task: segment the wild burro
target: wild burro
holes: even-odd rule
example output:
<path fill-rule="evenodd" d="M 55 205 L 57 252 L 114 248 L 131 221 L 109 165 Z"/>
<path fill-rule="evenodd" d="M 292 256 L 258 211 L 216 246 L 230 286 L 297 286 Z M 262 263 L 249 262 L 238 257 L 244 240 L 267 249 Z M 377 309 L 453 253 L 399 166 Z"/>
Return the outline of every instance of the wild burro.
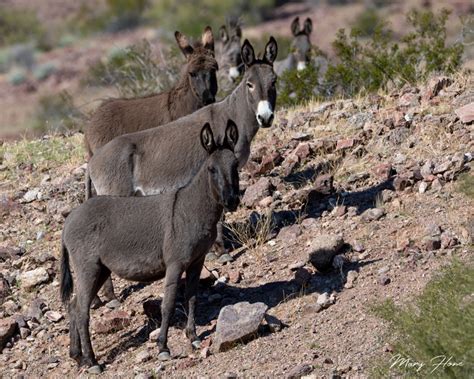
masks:
<path fill-rule="evenodd" d="M 225 136 L 225 124 L 228 119 L 234 120 L 238 126 L 240 137 L 235 149 L 240 168 L 247 162 L 250 152 L 250 145 L 259 128 L 270 127 L 273 121 L 276 98 L 276 75 L 273 70 L 273 63 L 277 54 L 277 44 L 272 36 L 266 46 L 263 59 L 257 59 L 252 46 L 247 39 L 241 49 L 242 59 L 245 65 L 245 73 L 241 82 L 231 94 L 222 101 L 205 107 L 189 115 L 165 125 L 139 132 L 123 135 L 114 139 L 97 151 L 89 161 L 88 172 L 98 195 L 114 195 L 123 196 L 156 194 L 186 185 L 197 172 L 206 158 L 205 151 L 195 144 L 200 132 L 196 125 L 211 124 L 213 133 L 219 143 Z"/>
<path fill-rule="evenodd" d="M 219 30 L 219 37 L 216 43 L 216 56 L 220 69 L 219 73 L 227 83 L 234 83 L 242 74 L 244 70 L 244 65 L 241 56 L 241 42 L 242 32 L 239 20 L 240 19 L 232 17 L 227 20 L 226 25 L 221 26 Z"/>
<path fill-rule="evenodd" d="M 280 76 L 284 71 L 297 69 L 298 70 L 304 70 L 311 61 L 311 49 L 312 47 L 310 37 L 312 30 L 312 21 L 309 17 L 305 21 L 302 29 L 300 29 L 299 17 L 296 17 L 291 24 L 291 30 L 294 37 L 292 41 L 289 54 L 284 60 L 276 61 L 274 65 L 276 74 Z"/>
<path fill-rule="evenodd" d="M 206 123 L 200 131 L 200 144 L 195 141 L 197 149 L 202 150 L 206 157 L 192 181 L 182 188 L 165 194 L 142 197 L 123 197 L 103 196 L 91 198 L 71 212 L 66 220 L 62 236 L 61 283 L 61 298 L 69 306 L 70 356 L 81 365 L 94 368 L 90 371 L 100 372 L 92 347 L 89 331 L 90 305 L 98 290 L 112 272 L 125 279 L 136 281 L 154 281 L 164 277 L 164 298 L 161 305 L 162 321 L 158 341 L 159 359 L 166 360 L 171 358 L 167 343 L 169 323 L 174 310 L 179 281 L 184 271 L 186 275 L 185 297 L 188 310 L 188 318 L 185 332 L 195 349 L 200 345 L 195 326 L 196 293 L 200 274 L 205 257 L 216 237 L 216 225 L 224 209 L 235 210 L 239 203 L 239 188 L 238 165 L 234 152 L 239 137 L 237 128 L 233 121 L 228 120 L 222 139 L 216 143 L 210 124 Z M 71 259 L 77 281 L 75 298 L 69 303 L 73 289 L 69 259 Z"/>
<path fill-rule="evenodd" d="M 206 105 L 213 103 L 217 92 L 217 84 L 216 73 L 218 65 L 214 55 L 214 40 L 212 30 L 209 26 L 204 29 L 201 40 L 191 45 L 186 37 L 178 31 L 174 34 L 179 47 L 187 59 L 178 82 L 171 90 L 145 97 L 127 99 L 123 98 L 107 100 L 100 106 L 92 116 L 85 133 L 85 143 L 90 157 L 94 154 L 96 150 L 118 136 L 151 128 L 168 123 L 186 115 L 190 114 Z"/>

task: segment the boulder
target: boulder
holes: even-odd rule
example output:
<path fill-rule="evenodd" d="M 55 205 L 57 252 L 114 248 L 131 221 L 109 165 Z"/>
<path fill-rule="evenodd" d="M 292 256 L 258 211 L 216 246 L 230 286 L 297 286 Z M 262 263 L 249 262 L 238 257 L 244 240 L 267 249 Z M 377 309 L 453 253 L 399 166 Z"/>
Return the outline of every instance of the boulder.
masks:
<path fill-rule="evenodd" d="M 114 332 L 122 329 L 130 325 L 131 321 L 130 317 L 127 312 L 123 311 L 119 311 L 115 310 L 117 311 L 112 311 L 103 315 L 101 319 L 97 320 L 94 324 L 93 328 L 96 332 L 100 334 L 104 334 Z"/>
<path fill-rule="evenodd" d="M 39 268 L 32 270 L 24 272 L 19 276 L 19 280 L 22 288 L 29 290 L 33 289 L 35 287 L 40 284 L 48 281 L 49 277 L 48 273 L 45 268 L 39 266 Z"/>
<path fill-rule="evenodd" d="M 17 329 L 17 325 L 16 321 L 12 318 L 6 318 L 4 319 L 0 319 L 0 352 L 10 340 L 14 335 Z"/>
<path fill-rule="evenodd" d="M 309 250 L 309 260 L 314 267 L 320 271 L 324 271 L 332 267 L 332 261 L 334 257 L 340 252 L 344 244 L 344 240 L 341 236 L 333 235 L 320 235 L 315 237 L 311 243 Z"/>
<path fill-rule="evenodd" d="M 220 312 L 218 317 L 215 336 L 213 339 L 213 347 L 217 352 L 226 351 L 239 342 L 244 342 L 249 340 L 256 334 L 261 323 L 268 308 L 265 304 L 260 302 L 251 304 L 247 302 L 241 302 L 236 304 L 223 307 Z"/>
<path fill-rule="evenodd" d="M 242 199 L 242 204 L 250 208 L 257 204 L 261 200 L 266 197 L 271 195 L 272 184 L 268 178 L 262 176 L 256 183 L 252 185 L 247 188 Z"/>

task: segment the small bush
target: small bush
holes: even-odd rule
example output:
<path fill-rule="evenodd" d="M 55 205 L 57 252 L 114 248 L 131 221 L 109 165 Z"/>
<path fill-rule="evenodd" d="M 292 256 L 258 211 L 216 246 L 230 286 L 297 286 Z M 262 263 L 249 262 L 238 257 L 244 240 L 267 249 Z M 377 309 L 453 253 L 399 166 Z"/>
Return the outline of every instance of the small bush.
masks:
<path fill-rule="evenodd" d="M 278 86 L 279 90 L 277 99 L 279 106 L 291 106 L 308 102 L 315 97 L 315 90 L 318 85 L 318 69 L 313 65 L 308 65 L 305 69 L 300 71 L 296 70 L 289 70 L 283 73 L 278 82 Z"/>
<path fill-rule="evenodd" d="M 0 46 L 2 46 L 30 41 L 36 41 L 41 38 L 44 32 L 36 16 L 33 12 L 23 9 L 17 9 L 5 6 L 0 6 Z"/>
<path fill-rule="evenodd" d="M 39 81 L 41 81 L 45 80 L 57 71 L 56 65 L 52 62 L 47 62 L 45 63 L 37 66 L 33 71 L 33 77 Z"/>
<path fill-rule="evenodd" d="M 467 264 L 455 261 L 432 280 L 428 284 L 420 296 L 412 304 L 401 307 L 389 301 L 375 307 L 374 313 L 389 323 L 392 337 L 393 355 L 390 360 L 380 363 L 374 370 L 375 376 L 392 377 L 469 378 L 474 370 L 474 352 L 472 341 L 474 334 L 474 265 L 472 260 Z M 452 364 L 438 364 L 443 360 Z"/>
<path fill-rule="evenodd" d="M 353 28 L 355 30 L 357 30 L 359 35 L 365 37 L 369 37 L 373 35 L 378 25 L 380 24 L 381 20 L 377 12 L 374 8 L 369 8 L 363 12 L 359 15 L 354 23 Z"/>
<path fill-rule="evenodd" d="M 217 29 L 224 21 L 226 15 L 238 15 L 250 23 L 260 22 L 266 16 L 266 11 L 272 8 L 275 4 L 275 0 L 242 0 L 238 1 L 228 0 L 184 0 L 180 1 L 170 0 L 162 0 L 154 3 L 147 12 L 147 16 L 152 19 L 162 27 L 171 30 L 179 30 L 184 33 L 190 35 L 200 35 L 205 25 L 211 25 Z"/>
<path fill-rule="evenodd" d="M 384 22 L 379 22 L 376 26 L 370 39 L 366 42 L 362 42 L 360 30 L 353 29 L 348 36 L 343 29 L 339 30 L 333 45 L 337 58 L 339 62 L 329 67 L 324 81 L 346 95 L 353 95 L 361 91 L 370 92 L 386 87 L 389 82 L 398 86 L 408 83 L 413 84 L 425 80 L 432 72 L 441 72 L 449 75 L 459 69 L 463 52 L 463 45 L 457 42 L 450 46 L 446 46 L 446 22 L 450 12 L 444 9 L 437 14 L 430 11 L 425 12 L 416 10 L 410 11 L 406 18 L 414 30 L 403 36 L 400 43 L 395 42 L 391 31 Z"/>
<path fill-rule="evenodd" d="M 179 66 L 182 65 L 178 58 L 179 53 L 175 50 L 171 50 L 169 59 L 166 62 L 162 59 L 158 64 L 152 52 L 150 43 L 145 39 L 141 43 L 127 47 L 128 48 L 113 51 L 106 62 L 100 62 L 90 68 L 86 81 L 87 83 L 94 84 L 108 85 L 113 84 L 117 89 L 121 96 L 128 97 L 144 96 L 170 89 L 179 74 Z"/>
<path fill-rule="evenodd" d="M 27 73 L 24 69 L 20 68 L 13 68 L 9 74 L 8 73 L 7 79 L 10 84 L 14 86 L 17 86 L 22 84 L 26 82 L 28 78 Z"/>
<path fill-rule="evenodd" d="M 33 128 L 40 132 L 66 132 L 66 131 L 78 129 L 81 123 L 85 119 L 85 115 L 75 107 L 71 96 L 68 92 L 64 91 L 58 94 L 47 95 L 40 98 L 38 107 L 35 114 L 34 119 Z"/>

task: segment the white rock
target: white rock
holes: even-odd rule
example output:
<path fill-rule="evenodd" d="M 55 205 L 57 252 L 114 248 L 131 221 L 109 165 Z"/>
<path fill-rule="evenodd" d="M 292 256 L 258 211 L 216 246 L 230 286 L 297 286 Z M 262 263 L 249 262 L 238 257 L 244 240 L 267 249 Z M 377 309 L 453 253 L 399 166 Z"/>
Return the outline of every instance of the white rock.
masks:
<path fill-rule="evenodd" d="M 49 280 L 49 276 L 46 270 L 42 267 L 29 271 L 24 272 L 19 275 L 19 279 L 21 287 L 25 289 L 31 289 L 36 286 Z"/>

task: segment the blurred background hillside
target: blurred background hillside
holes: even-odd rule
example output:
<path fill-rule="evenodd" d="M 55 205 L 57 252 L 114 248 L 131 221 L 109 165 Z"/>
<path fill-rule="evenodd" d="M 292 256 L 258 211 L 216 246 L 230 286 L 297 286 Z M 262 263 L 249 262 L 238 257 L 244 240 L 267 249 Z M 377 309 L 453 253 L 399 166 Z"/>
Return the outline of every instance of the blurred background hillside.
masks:
<path fill-rule="evenodd" d="M 406 15 L 412 8 L 438 11 L 443 8 L 452 10 L 446 22 L 446 42 L 463 44 L 463 66 L 474 68 L 474 6 L 471 0 L 410 0 L 406 1 L 390 0 L 332 0 L 294 1 L 272 0 L 185 0 L 181 1 L 167 0 L 0 0 L 0 136 L 1 140 L 43 133 L 52 129 L 62 131 L 73 126 L 80 129 L 90 111 L 96 108 L 101 99 L 120 95 L 116 85 L 117 77 L 110 74 L 112 64 L 121 68 L 130 50 L 125 48 L 134 44 L 141 60 L 144 56 L 155 69 L 166 73 L 166 80 L 155 87 L 160 90 L 172 84 L 177 72 L 176 68 L 185 61 L 177 51 L 173 38 L 174 31 L 179 30 L 193 37 L 199 36 L 204 26 L 210 24 L 217 39 L 217 31 L 229 16 L 240 17 L 244 36 L 260 47 L 270 34 L 276 36 L 280 47 L 279 59 L 287 54 L 291 36 L 290 24 L 295 16 L 312 17 L 314 26 L 311 42 L 331 60 L 334 56 L 333 43 L 339 28 L 360 30 L 362 38 L 370 38 L 379 22 L 386 21 L 393 32 L 393 39 L 400 38 L 409 27 Z"/>

